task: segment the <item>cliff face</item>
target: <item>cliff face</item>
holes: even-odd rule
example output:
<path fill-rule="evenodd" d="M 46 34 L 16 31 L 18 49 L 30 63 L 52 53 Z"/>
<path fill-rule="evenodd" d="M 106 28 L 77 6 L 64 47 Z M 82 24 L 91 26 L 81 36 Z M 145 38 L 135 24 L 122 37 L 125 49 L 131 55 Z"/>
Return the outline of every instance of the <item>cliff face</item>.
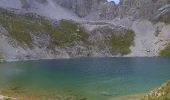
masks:
<path fill-rule="evenodd" d="M 113 19 L 116 17 L 121 17 L 119 18 L 127 17 L 131 17 L 137 19 L 141 18 L 146 19 L 150 19 L 154 18 L 155 15 L 158 10 L 158 9 L 167 4 L 170 2 L 169 0 L 120 0 L 120 4 L 117 5 L 113 2 L 107 2 L 107 0 L 57 0 L 56 2 L 62 6 L 68 9 L 70 9 L 80 17 L 83 17 L 87 16 L 91 13 L 97 12 L 97 16 L 95 16 L 99 19 L 106 19 L 108 20 Z"/>
<path fill-rule="evenodd" d="M 35 11 L 35 10 L 39 11 L 42 9 L 41 6 L 45 6 L 43 7 L 49 6 L 45 9 L 50 9 L 48 10 L 55 8 L 56 5 L 59 10 L 58 5 L 62 6 L 59 8 L 66 10 L 64 11 L 55 10 L 57 11 L 54 13 L 63 13 L 67 10 L 67 14 L 69 12 L 78 16 L 79 17 L 83 18 L 87 16 L 91 15 L 97 19 L 108 20 L 114 19 L 114 18 L 118 17 L 123 18 L 128 17 L 132 17 L 133 19 L 137 19 L 141 18 L 146 19 L 153 19 L 156 15 L 158 11 L 158 9 L 162 7 L 170 2 L 169 0 L 120 0 L 120 4 L 117 5 L 113 2 L 107 2 L 107 0 L 15 0 L 15 4 L 13 1 L 14 0 L 2 0 L 0 1 L 2 6 L 7 5 L 5 6 L 9 8 L 26 9 L 26 10 L 30 9 L 30 11 Z"/>
<path fill-rule="evenodd" d="M 74 12 L 80 17 L 84 17 L 88 15 L 90 13 L 96 11 L 101 3 L 108 2 L 105 0 L 56 0 L 57 3 L 64 7 L 68 9 L 70 9 Z"/>
<path fill-rule="evenodd" d="M 120 3 L 120 4 L 117 10 L 118 12 L 118 16 L 124 17 L 128 16 L 132 16 L 133 18 L 137 18 L 152 19 L 155 15 L 155 14 L 159 8 L 169 3 L 169 0 L 121 0 Z"/>
<path fill-rule="evenodd" d="M 119 2 L 121 3 L 117 5 L 113 2 L 107 2 L 107 0 L 56 0 L 57 3 L 62 6 L 68 9 L 70 9 L 80 17 L 84 17 L 90 15 L 88 14 L 96 12 L 97 14 L 98 19 L 106 19 L 108 20 L 113 19 L 116 17 L 132 17 L 138 19 L 138 18 L 151 19 L 155 16 L 155 12 L 156 13 L 158 9 L 167 4 L 170 2 L 169 0 L 122 0 Z"/>

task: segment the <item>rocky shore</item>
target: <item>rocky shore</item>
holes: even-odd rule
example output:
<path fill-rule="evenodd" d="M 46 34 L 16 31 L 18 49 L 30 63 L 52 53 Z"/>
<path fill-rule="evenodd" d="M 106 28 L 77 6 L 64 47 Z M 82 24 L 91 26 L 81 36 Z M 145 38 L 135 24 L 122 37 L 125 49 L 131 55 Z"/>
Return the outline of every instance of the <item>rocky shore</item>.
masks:
<path fill-rule="evenodd" d="M 137 94 L 124 96 L 116 97 L 109 99 L 110 100 L 170 100 L 170 81 L 167 82 L 160 87 L 155 89 L 150 92 L 146 94 Z M 0 95 L 0 100 L 18 100 L 15 98 L 8 97 L 6 96 Z M 74 100 L 74 98 L 70 97 L 72 98 L 71 100 L 73 99 Z M 87 99 L 83 99 L 81 100 L 85 100 Z"/>
<path fill-rule="evenodd" d="M 155 89 L 149 93 L 145 95 L 142 99 L 143 100 L 170 100 L 170 81 L 168 81 L 168 82 L 164 84 L 160 87 Z"/>

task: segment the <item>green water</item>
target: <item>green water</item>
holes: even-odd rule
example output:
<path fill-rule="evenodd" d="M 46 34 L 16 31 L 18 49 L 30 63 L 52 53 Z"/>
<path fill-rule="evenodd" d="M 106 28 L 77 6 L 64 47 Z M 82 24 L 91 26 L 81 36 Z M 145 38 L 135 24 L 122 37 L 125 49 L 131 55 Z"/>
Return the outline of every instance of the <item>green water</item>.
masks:
<path fill-rule="evenodd" d="M 166 58 L 83 58 L 79 59 L 52 60 L 34 61 L 19 62 L 5 63 L 0 63 L 0 90 L 5 93 L 13 93 L 19 95 L 30 95 L 32 92 L 32 95 L 43 95 L 51 100 L 59 100 L 58 98 L 73 96 L 77 100 L 83 99 L 81 100 L 109 100 L 114 97 L 148 92 L 154 88 L 159 86 L 163 83 L 170 79 L 170 59 Z"/>

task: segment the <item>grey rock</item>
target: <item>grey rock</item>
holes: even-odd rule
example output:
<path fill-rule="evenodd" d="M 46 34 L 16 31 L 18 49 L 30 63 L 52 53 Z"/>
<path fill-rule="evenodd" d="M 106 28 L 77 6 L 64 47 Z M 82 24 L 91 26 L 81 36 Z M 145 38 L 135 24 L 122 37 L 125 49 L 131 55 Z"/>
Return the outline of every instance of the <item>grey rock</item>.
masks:
<path fill-rule="evenodd" d="M 158 10 L 155 16 L 157 17 L 154 17 L 154 20 L 158 20 L 156 21 L 160 20 L 164 20 L 170 18 L 170 4 L 167 4 L 163 6 L 159 9 Z"/>
<path fill-rule="evenodd" d="M 113 2 L 104 2 L 106 3 L 102 3 L 99 8 L 98 15 L 99 13 L 98 17 L 99 15 L 99 19 L 100 19 L 107 20 L 105 19 L 110 20 L 115 18 L 117 13 L 116 14 L 116 9 L 117 7 L 115 3 Z"/>
<path fill-rule="evenodd" d="M 142 18 L 143 19 L 150 19 L 154 18 L 155 14 L 159 8 L 169 3 L 169 0 L 121 0 L 117 10 L 118 12 L 118 16 L 123 17 L 131 16 L 136 19 Z"/>
<path fill-rule="evenodd" d="M 100 3 L 104 2 L 108 2 L 105 0 L 55 0 L 58 4 L 68 9 L 70 9 L 80 17 L 84 17 L 91 13 L 92 12 L 96 11 L 98 8 L 100 4 Z"/>

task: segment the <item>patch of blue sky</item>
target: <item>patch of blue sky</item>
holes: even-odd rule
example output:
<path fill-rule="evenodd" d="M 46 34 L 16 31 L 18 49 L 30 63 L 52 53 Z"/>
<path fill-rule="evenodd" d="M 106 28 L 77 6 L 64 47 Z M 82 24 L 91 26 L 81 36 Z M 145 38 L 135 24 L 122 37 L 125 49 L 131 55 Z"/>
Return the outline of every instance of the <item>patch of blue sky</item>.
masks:
<path fill-rule="evenodd" d="M 120 0 L 107 0 L 108 2 L 113 1 L 117 4 L 119 4 Z"/>

